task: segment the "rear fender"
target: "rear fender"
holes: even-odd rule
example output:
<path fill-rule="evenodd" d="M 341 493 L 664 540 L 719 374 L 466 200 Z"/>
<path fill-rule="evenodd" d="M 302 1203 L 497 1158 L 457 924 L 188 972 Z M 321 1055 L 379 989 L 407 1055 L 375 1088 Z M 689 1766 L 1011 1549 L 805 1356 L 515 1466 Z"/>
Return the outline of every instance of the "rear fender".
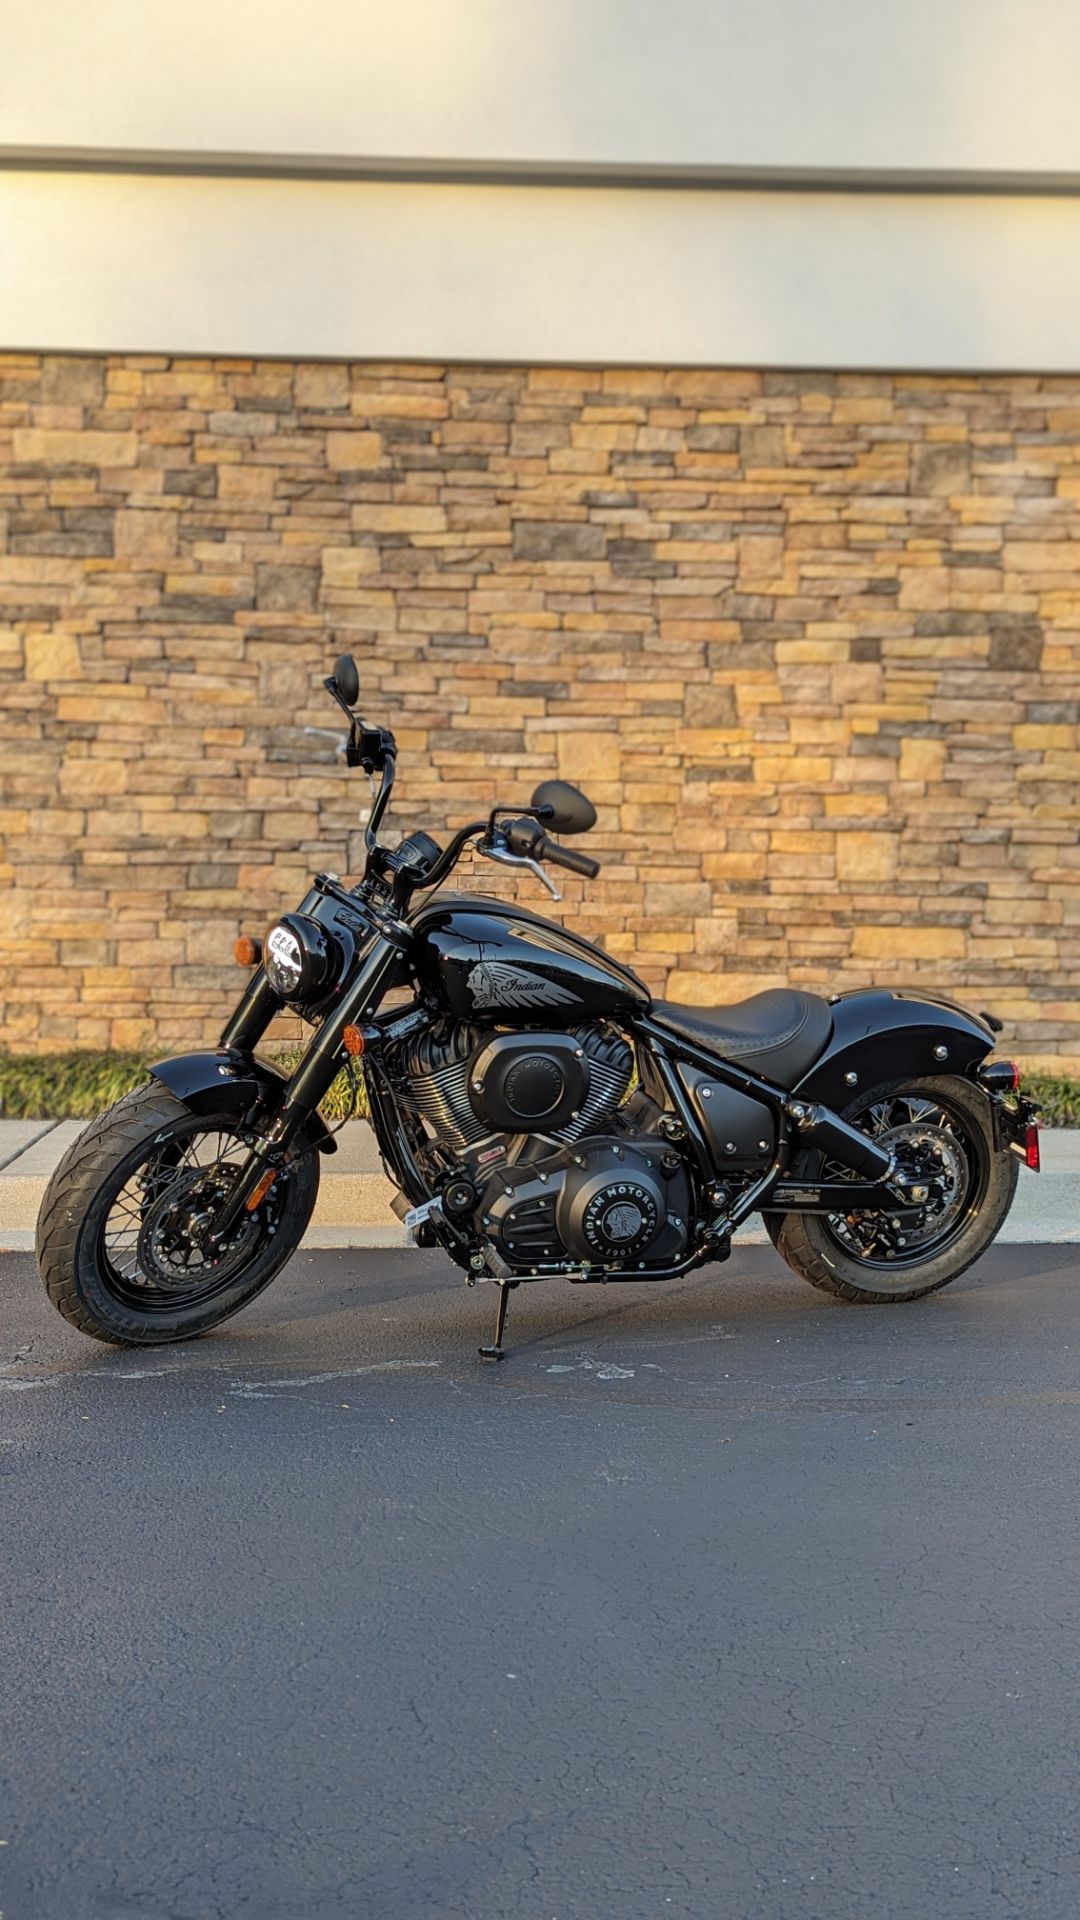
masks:
<path fill-rule="evenodd" d="M 219 1114 L 234 1118 L 248 1116 L 257 1128 L 279 1109 L 288 1079 L 279 1068 L 253 1054 L 236 1049 L 224 1048 L 211 1051 L 197 1052 L 161 1061 L 149 1067 L 150 1073 L 193 1113 L 200 1116 Z M 298 1135 L 303 1144 L 327 1153 L 336 1151 L 336 1142 L 320 1115 L 313 1111 Z"/>
<path fill-rule="evenodd" d="M 994 1031 L 979 1017 L 947 999 L 871 988 L 843 994 L 833 1003 L 834 1031 L 829 1045 L 793 1091 L 800 1097 L 808 1096 L 838 1110 L 850 1104 L 861 1089 L 900 1077 L 957 1074 L 971 1079 L 995 1042 Z"/>

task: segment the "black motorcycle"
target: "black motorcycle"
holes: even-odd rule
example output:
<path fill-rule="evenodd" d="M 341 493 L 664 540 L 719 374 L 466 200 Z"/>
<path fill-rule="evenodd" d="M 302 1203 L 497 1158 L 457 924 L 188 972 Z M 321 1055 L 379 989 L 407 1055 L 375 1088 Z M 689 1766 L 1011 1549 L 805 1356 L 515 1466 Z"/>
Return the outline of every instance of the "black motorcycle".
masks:
<path fill-rule="evenodd" d="M 382 779 L 367 822 L 365 877 L 352 889 L 321 873 L 299 907 L 237 953 L 256 970 L 216 1049 L 164 1061 L 79 1137 L 52 1176 L 37 1225 L 37 1260 L 49 1297 L 69 1322 L 97 1339 L 140 1345 L 191 1338 L 224 1321 L 266 1286 L 297 1248 L 315 1206 L 321 1154 L 336 1150 L 318 1106 L 343 1068 L 362 1086 L 399 1215 L 418 1245 L 441 1246 L 467 1277 L 498 1285 L 496 1337 L 480 1354 L 500 1359 L 509 1289 L 555 1275 L 575 1282 L 660 1281 L 728 1256 L 737 1226 L 758 1211 L 782 1259 L 813 1284 L 850 1302 L 906 1301 L 945 1286 L 988 1249 L 1010 1209 L 1020 1160 L 1039 1168 L 1037 1113 L 1012 1062 L 988 1059 L 1000 1022 L 937 996 L 875 989 L 830 996 L 779 988 L 711 1009 L 654 1000 L 632 971 L 555 923 L 491 897 L 440 890 L 466 849 L 541 879 L 558 899 L 544 863 L 592 879 L 600 864 L 550 836 L 583 834 L 597 819 L 591 802 L 567 782 L 544 781 L 524 809 L 499 808 L 457 832 L 445 848 L 418 831 L 390 850 L 377 837 L 395 779 L 394 734 L 357 718 L 358 669 L 343 655 L 325 686 L 348 718 L 347 763 Z M 304 1017 L 314 1035 L 290 1078 L 254 1050 L 282 1006 Z"/>

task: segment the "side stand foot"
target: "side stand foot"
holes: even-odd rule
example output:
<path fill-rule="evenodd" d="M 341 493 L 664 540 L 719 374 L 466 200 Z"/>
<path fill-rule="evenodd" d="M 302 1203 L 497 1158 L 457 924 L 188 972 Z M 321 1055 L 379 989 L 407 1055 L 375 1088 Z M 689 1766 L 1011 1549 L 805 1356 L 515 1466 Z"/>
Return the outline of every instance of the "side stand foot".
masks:
<path fill-rule="evenodd" d="M 496 1328 L 494 1342 L 489 1345 L 481 1345 L 479 1349 L 480 1358 L 485 1361 L 498 1362 L 505 1358 L 502 1343 L 507 1311 L 509 1288 L 517 1282 L 499 1281 L 499 1297 Z"/>

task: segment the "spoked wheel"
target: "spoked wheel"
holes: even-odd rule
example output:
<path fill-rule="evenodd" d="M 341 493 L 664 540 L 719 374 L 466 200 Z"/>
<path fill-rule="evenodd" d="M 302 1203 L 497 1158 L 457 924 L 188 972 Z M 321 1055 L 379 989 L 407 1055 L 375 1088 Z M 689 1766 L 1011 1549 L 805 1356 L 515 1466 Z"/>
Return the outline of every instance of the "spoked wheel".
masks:
<path fill-rule="evenodd" d="M 947 1285 L 987 1250 L 1007 1216 L 1016 1186 L 1018 1163 L 1012 1154 L 995 1150 L 989 1106 L 983 1093 L 957 1077 L 945 1076 L 892 1082 L 870 1090 L 845 1110 L 843 1117 L 895 1155 L 899 1167 L 928 1189 L 928 1200 L 914 1222 L 887 1213 L 859 1211 L 826 1215 L 795 1214 L 765 1216 L 770 1237 L 787 1263 L 811 1283 L 852 1302 L 894 1302 L 916 1298 Z M 798 1167 L 800 1178 L 841 1179 L 846 1171 L 812 1151 Z"/>
<path fill-rule="evenodd" d="M 37 1228 L 37 1262 L 48 1294 L 65 1318 L 92 1337 L 121 1344 L 157 1344 L 196 1336 L 228 1318 L 270 1282 L 298 1244 L 314 1206 L 319 1174 L 316 1154 L 295 1158 L 281 1171 L 257 1209 L 244 1215 L 232 1239 L 220 1249 L 209 1248 L 205 1232 L 247 1157 L 253 1137 L 230 1117 L 194 1116 L 162 1086 L 152 1083 L 121 1100 L 79 1137 L 56 1169 L 43 1200 Z"/>

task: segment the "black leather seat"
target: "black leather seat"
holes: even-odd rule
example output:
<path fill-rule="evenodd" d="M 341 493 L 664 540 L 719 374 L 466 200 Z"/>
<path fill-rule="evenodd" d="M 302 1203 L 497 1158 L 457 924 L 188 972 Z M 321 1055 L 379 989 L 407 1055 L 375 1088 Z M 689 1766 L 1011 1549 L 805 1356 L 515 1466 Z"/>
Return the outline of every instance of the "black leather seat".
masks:
<path fill-rule="evenodd" d="M 708 1008 L 654 1000 L 651 1011 L 655 1020 L 670 1031 L 787 1089 L 792 1088 L 825 1049 L 833 1030 L 832 1013 L 826 1000 L 816 995 L 792 989 L 765 990 L 736 1003 Z"/>

